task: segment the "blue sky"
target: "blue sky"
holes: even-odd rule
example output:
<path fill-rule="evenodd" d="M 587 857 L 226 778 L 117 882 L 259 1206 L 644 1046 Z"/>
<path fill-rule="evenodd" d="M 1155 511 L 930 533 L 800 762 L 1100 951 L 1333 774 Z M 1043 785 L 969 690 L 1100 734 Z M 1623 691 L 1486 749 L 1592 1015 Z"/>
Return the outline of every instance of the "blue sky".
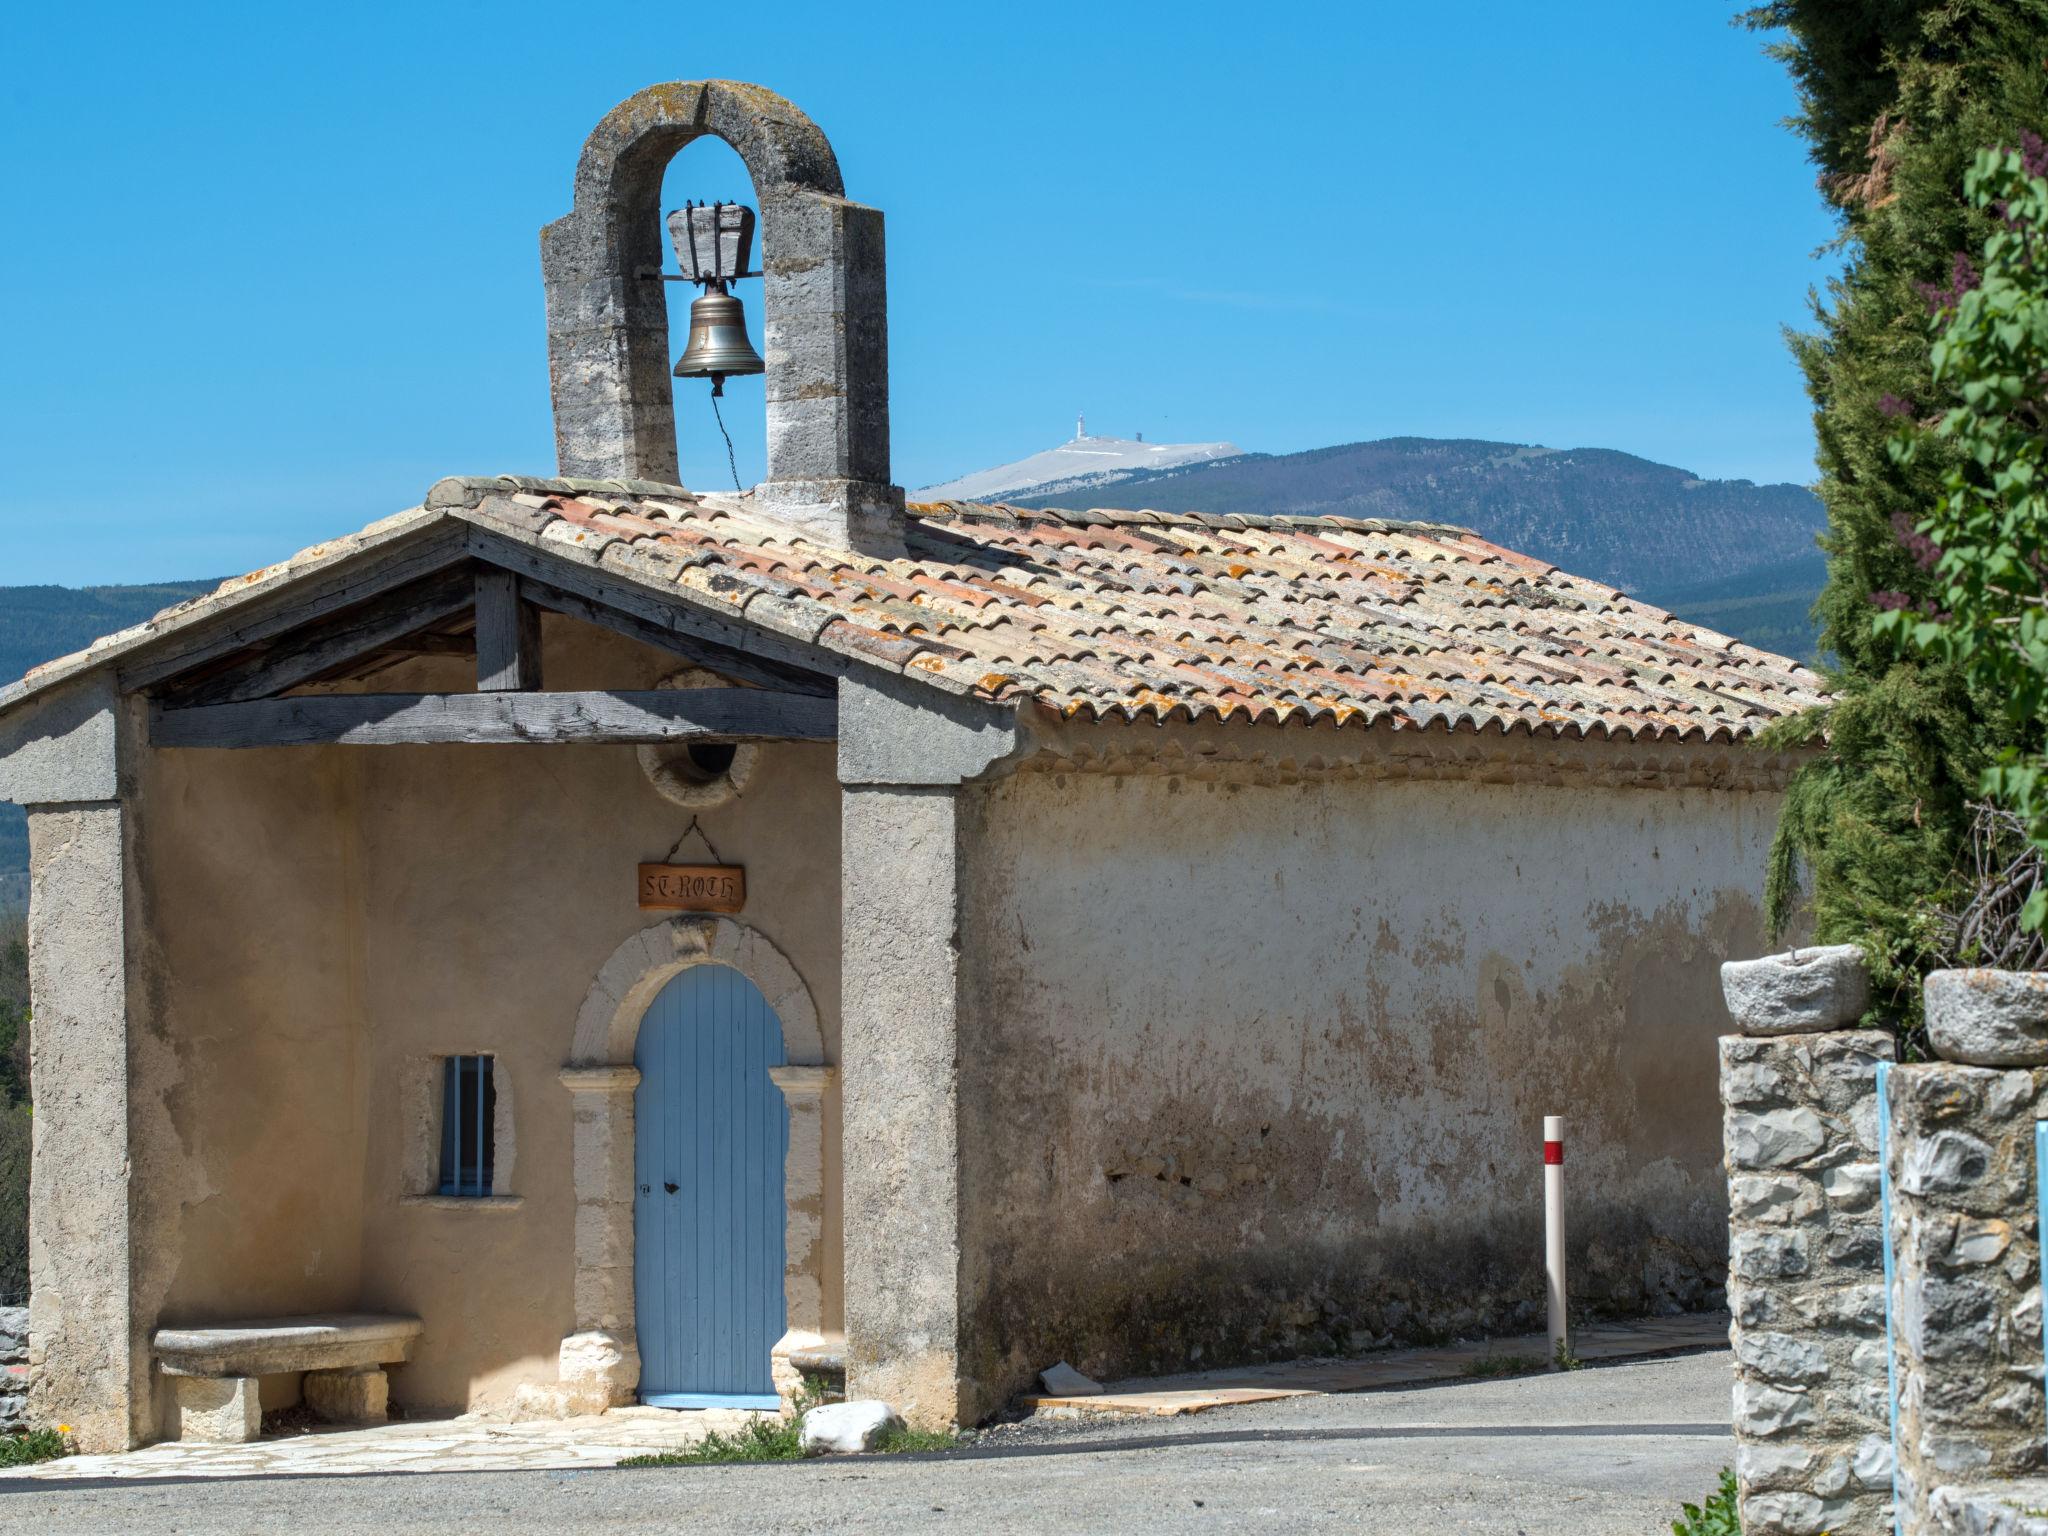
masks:
<path fill-rule="evenodd" d="M 1812 472 L 1808 410 L 1779 328 L 1801 320 L 1831 229 L 1799 146 L 1781 124 L 1793 94 L 1758 38 L 1729 25 L 1734 0 L 1245 5 L 550 4 L 38 5 L 15 11 L 0 128 L 9 238 L 0 244 L 0 583 L 169 580 L 247 569 L 415 502 L 442 473 L 553 472 L 536 231 L 566 210 L 580 141 L 612 104 L 653 80 L 722 76 L 758 80 L 803 105 L 835 142 L 850 195 L 885 209 L 888 223 L 895 477 L 912 488 L 1052 446 L 1085 408 L 1092 431 L 1280 452 L 1403 433 L 1616 447 L 1713 476 L 1807 480 Z M 736 156 L 702 140 L 670 166 L 669 199 L 750 197 Z M 685 480 L 715 487 L 729 480 L 699 385 L 681 392 Z M 760 385 L 728 386 L 743 475 L 759 477 Z M 758 284 L 742 285 L 759 342 Z"/>

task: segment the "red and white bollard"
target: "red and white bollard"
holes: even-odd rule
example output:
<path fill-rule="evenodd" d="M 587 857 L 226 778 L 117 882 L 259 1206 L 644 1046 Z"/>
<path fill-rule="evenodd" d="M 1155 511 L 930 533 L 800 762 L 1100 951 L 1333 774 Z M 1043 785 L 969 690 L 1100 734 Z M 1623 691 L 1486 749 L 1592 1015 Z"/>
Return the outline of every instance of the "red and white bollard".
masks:
<path fill-rule="evenodd" d="M 1545 1116 L 1543 1130 L 1544 1148 L 1545 1257 L 1548 1328 L 1553 1362 L 1560 1363 L 1567 1357 L 1568 1347 L 1566 1302 L 1567 1297 L 1563 1173 L 1563 1117 Z"/>

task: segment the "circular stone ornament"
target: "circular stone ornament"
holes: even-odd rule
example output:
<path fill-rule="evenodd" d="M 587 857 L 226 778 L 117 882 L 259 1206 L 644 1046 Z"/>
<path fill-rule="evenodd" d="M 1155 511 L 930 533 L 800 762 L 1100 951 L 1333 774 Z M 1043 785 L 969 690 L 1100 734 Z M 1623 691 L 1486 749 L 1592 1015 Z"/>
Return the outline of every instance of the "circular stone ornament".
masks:
<path fill-rule="evenodd" d="M 2048 1066 L 2048 974 L 1984 969 L 1957 969 L 1930 972 L 1924 984 L 1925 1018 L 1930 1042 L 1937 1054 L 1947 1061 L 1989 1067 Z"/>
<path fill-rule="evenodd" d="M 758 763 L 759 749 L 756 745 L 710 742 L 643 744 L 636 749 L 640 766 L 657 792 L 670 802 L 693 810 L 722 805 L 744 791 Z M 687 668 L 658 684 L 661 689 L 696 689 L 732 686 L 703 668 Z"/>
<path fill-rule="evenodd" d="M 1868 971 L 1861 950 L 1853 944 L 1794 949 L 1784 954 L 1724 963 L 1720 969 L 1725 1000 L 1736 1026 L 1746 1035 L 1766 1036 L 1835 1030 L 1855 1024 L 1869 1005 Z"/>

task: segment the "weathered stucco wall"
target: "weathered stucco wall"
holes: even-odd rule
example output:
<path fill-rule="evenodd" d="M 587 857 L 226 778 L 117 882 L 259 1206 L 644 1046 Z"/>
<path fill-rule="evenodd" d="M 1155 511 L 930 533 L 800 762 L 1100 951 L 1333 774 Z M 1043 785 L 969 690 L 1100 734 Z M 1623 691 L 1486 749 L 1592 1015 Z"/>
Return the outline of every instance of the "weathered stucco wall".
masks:
<path fill-rule="evenodd" d="M 963 1025 L 963 1191 L 979 1376 L 1012 1389 L 1061 1356 L 1098 1375 L 1360 1346 L 1373 1339 L 1540 1326 L 1540 1116 L 1568 1116 L 1570 1228 L 1575 1301 L 1622 1309 L 1718 1302 L 1727 1244 L 1714 1049 L 1722 1018 L 1718 964 L 1762 947 L 1756 900 L 1777 802 L 1770 793 L 1342 779 L 1265 785 L 1134 774 L 1026 771 L 977 789 L 963 822 L 962 950 L 973 1021 Z"/>
<path fill-rule="evenodd" d="M 577 1015 L 598 969 L 629 935 L 662 919 L 635 906 L 635 864 L 666 859 L 693 816 L 651 788 L 630 747 L 387 748 L 147 753 L 142 782 L 155 1011 L 148 1049 L 137 1054 L 138 1199 L 150 1207 L 141 1313 L 179 1322 L 351 1306 L 417 1312 L 427 1325 L 413 1362 L 393 1373 L 393 1400 L 424 1409 L 509 1404 L 521 1383 L 552 1384 L 560 1341 L 575 1327 L 571 1096 L 560 1081 Z M 792 960 L 816 1003 L 828 1060 L 838 1060 L 838 797 L 831 746 L 766 748 L 742 798 L 694 814 L 721 860 L 747 866 L 746 921 Z M 483 1204 L 421 1201 L 421 1082 L 441 1054 L 495 1052 L 506 1200 Z M 549 618 L 545 669 L 550 688 L 649 687 L 677 664 L 620 640 Z M 841 1326 L 836 1102 L 824 1104 L 826 1210 L 819 1265 L 827 1329 Z M 462 661 L 452 658 L 379 675 L 378 691 L 462 687 Z M 692 835 L 678 860 L 708 862 L 706 846 Z"/>

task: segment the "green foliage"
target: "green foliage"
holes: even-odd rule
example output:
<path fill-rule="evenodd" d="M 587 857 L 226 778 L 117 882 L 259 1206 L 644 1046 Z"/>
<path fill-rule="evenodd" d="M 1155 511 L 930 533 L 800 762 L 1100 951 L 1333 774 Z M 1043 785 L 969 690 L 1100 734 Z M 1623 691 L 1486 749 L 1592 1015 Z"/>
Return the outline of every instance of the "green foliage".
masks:
<path fill-rule="evenodd" d="M 75 1454 L 76 1446 L 67 1431 L 61 1427 L 36 1429 L 0 1435 L 0 1467 L 19 1466 L 43 1462 Z"/>
<path fill-rule="evenodd" d="M 1983 792 L 2014 810 L 2033 844 L 2048 847 L 2048 762 L 2041 724 L 2048 697 L 2048 385 L 2048 167 L 2048 147 L 2029 133 L 2027 148 L 1983 150 L 1964 180 L 1969 204 L 1997 220 L 1984 244 L 1981 278 L 1958 254 L 1951 285 L 1939 296 L 1930 359 L 1932 384 L 1951 404 L 1930 427 L 1908 425 L 1892 441 L 1895 460 L 1908 466 L 1930 450 L 1944 465 L 1941 495 L 1916 525 L 1915 555 L 1932 576 L 1933 597 L 1915 606 L 1901 594 L 1876 622 L 1880 634 L 1905 636 L 1916 649 L 1961 672 L 1977 695 L 1996 704 L 2000 738 L 1999 756 L 1983 770 Z M 2037 931 L 2048 914 L 2048 892 L 2036 892 L 2020 918 L 2024 928 Z"/>
<path fill-rule="evenodd" d="M 27 1240 L 31 1121 L 28 1099 L 29 1010 L 25 919 L 18 912 L 0 912 L 0 1305 L 22 1305 L 28 1298 Z"/>
<path fill-rule="evenodd" d="M 646 1467 L 801 1460 L 800 1416 L 785 1419 L 771 1416 L 753 1419 L 731 1435 L 714 1430 L 694 1445 L 677 1450 L 629 1457 L 617 1463 L 622 1467 Z"/>
<path fill-rule="evenodd" d="M 949 1431 L 929 1431 L 907 1427 L 887 1433 L 878 1449 L 886 1454 L 908 1454 L 956 1449 L 969 1437 L 965 1433 Z"/>
<path fill-rule="evenodd" d="M 1751 27 L 1786 29 L 1772 50 L 1785 61 L 1801 93 L 1797 120 L 1839 219 L 1844 268 L 1814 300 L 1815 330 L 1791 339 L 1814 405 L 1829 576 L 1815 609 L 1837 702 L 1816 718 L 1789 722 L 1766 738 L 1770 745 L 1804 744 L 1818 753 L 1796 778 L 1773 853 L 1767 905 L 1774 930 L 1795 917 L 1802 868 L 1810 872 L 1814 939 L 1863 945 L 1883 986 L 1875 1011 L 1907 1024 L 1918 1019 L 1917 975 L 1929 964 L 1927 905 L 1951 896 L 1982 774 L 2004 745 L 1995 711 L 1983 707 L 1958 666 L 1923 654 L 1879 619 L 1873 593 L 1898 593 L 1914 605 L 1932 597 L 1932 580 L 1899 535 L 1939 499 L 1952 450 L 1940 444 L 1904 463 L 1891 454 L 1891 402 L 1931 397 L 1924 286 L 1949 280 L 1954 251 L 1983 244 L 1993 218 L 1961 197 L 1962 176 L 1981 144 L 2015 141 L 2023 128 L 2048 119 L 2048 0 L 1880 0 L 1850 7 L 1835 0 L 1775 0 L 1744 15 Z"/>
<path fill-rule="evenodd" d="M 29 1096 L 29 994 L 25 913 L 16 910 L 0 912 L 0 1102 L 25 1102 Z"/>
<path fill-rule="evenodd" d="M 1731 1469 L 1723 1468 L 1718 1490 L 1702 1504 L 1682 1503 L 1683 1518 L 1672 1523 L 1673 1536 L 1743 1536 L 1737 1509 L 1737 1481 Z"/>
<path fill-rule="evenodd" d="M 1490 1379 L 1542 1372 L 1548 1369 L 1548 1362 L 1538 1356 L 1495 1354 L 1487 1353 L 1465 1361 L 1459 1370 L 1463 1376 L 1479 1379 Z"/>
<path fill-rule="evenodd" d="M 1555 1368 L 1561 1371 L 1576 1371 L 1584 1368 L 1585 1362 L 1572 1351 L 1568 1337 L 1559 1339 L 1554 1348 L 1553 1361 Z"/>

